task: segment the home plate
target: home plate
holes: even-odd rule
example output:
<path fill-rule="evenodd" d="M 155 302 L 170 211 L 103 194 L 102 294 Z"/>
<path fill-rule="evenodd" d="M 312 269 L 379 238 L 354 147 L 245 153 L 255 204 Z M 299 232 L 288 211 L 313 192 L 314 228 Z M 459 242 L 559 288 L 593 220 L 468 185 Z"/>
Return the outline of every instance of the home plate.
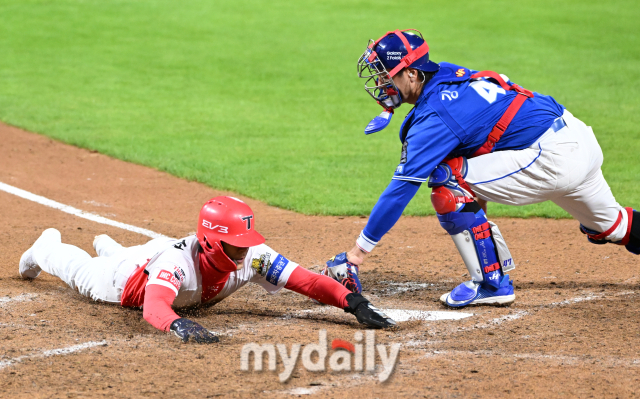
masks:
<path fill-rule="evenodd" d="M 466 313 L 454 311 L 423 311 L 415 310 L 393 309 L 381 309 L 383 312 L 397 322 L 412 320 L 423 320 L 427 321 L 446 320 L 457 320 L 473 316 L 473 313 Z"/>

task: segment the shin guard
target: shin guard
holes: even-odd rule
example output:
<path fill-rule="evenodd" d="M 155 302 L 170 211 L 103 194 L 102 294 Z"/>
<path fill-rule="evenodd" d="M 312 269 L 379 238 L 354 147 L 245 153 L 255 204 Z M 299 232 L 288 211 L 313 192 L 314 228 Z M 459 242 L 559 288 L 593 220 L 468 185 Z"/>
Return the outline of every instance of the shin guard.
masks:
<path fill-rule="evenodd" d="M 497 250 L 492 238 L 491 227 L 484 212 L 475 201 L 465 205 L 455 212 L 437 215 L 441 225 L 451 236 L 470 274 L 472 281 L 499 288 L 502 279 L 503 273 Z M 512 264 L 511 257 L 508 262 Z"/>
<path fill-rule="evenodd" d="M 474 194 L 464 180 L 467 170 L 466 158 L 460 157 L 448 161 L 439 165 L 430 176 L 428 185 L 433 188 L 431 199 L 441 225 L 451 236 L 468 270 L 473 282 L 486 284 L 497 289 L 502 283 L 503 272 L 513 269 L 515 265 L 504 240 L 497 226 L 487 220 L 486 215 L 474 198 Z"/>

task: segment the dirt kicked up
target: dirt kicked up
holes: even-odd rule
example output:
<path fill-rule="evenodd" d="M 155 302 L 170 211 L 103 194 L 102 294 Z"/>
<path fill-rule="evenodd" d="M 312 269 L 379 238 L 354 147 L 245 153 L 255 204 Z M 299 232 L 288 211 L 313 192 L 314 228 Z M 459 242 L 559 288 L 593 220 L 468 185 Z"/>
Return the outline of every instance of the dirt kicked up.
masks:
<path fill-rule="evenodd" d="M 401 345 L 395 370 L 386 382 L 379 383 L 380 361 L 374 371 L 338 371 L 309 372 L 298 361 L 288 382 L 280 383 L 278 376 L 284 367 L 279 357 L 276 371 L 241 371 L 241 349 L 247 343 L 318 344 L 319 330 L 326 330 L 329 343 L 336 339 L 352 342 L 361 329 L 353 317 L 338 310 L 319 306 L 289 291 L 272 297 L 252 284 L 215 306 L 181 313 L 220 334 L 220 343 L 208 346 L 181 343 L 177 338 L 155 330 L 142 319 L 141 311 L 96 303 L 74 292 L 61 281 L 45 273 L 32 282 L 18 278 L 18 260 L 45 228 L 54 227 L 62 232 L 63 242 L 79 246 L 93 254 L 93 236 L 105 233 L 127 246 L 145 243 L 149 237 L 74 216 L 0 191 L 0 397 L 280 397 L 308 395 L 327 397 L 633 397 L 640 393 L 640 302 L 638 274 L 639 259 L 615 245 L 596 246 L 588 243 L 573 220 L 496 219 L 515 258 L 516 303 L 508 307 L 476 307 L 450 312 L 437 302 L 439 296 L 469 277 L 452 242 L 434 217 L 404 217 L 384 239 L 360 271 L 365 293 L 380 309 L 395 309 L 401 320 L 398 330 L 375 333 L 376 344 Z M 149 169 L 76 148 L 15 128 L 0 124 L 0 182 L 97 215 L 173 237 L 183 237 L 195 231 L 198 210 L 207 199 L 223 193 Z M 328 257 L 351 247 L 366 218 L 304 216 L 244 198 L 254 210 L 258 229 L 266 238 L 267 244 L 303 266 L 318 271 Z M 452 316 L 441 320 L 433 316 L 446 311 Z"/>

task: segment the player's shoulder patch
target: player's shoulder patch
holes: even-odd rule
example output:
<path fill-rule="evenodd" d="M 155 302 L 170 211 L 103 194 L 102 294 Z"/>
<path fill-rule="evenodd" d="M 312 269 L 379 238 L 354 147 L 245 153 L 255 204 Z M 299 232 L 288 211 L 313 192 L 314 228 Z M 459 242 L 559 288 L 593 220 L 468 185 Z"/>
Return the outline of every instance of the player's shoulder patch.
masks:
<path fill-rule="evenodd" d="M 263 276 L 265 276 L 272 265 L 271 258 L 271 252 L 267 252 L 258 255 L 257 257 L 252 258 L 251 267 L 256 270 L 257 273 Z"/>
<path fill-rule="evenodd" d="M 186 275 L 184 271 L 181 267 L 177 266 L 174 266 L 174 271 L 173 273 L 176 278 L 182 283 L 185 281 Z"/>
<path fill-rule="evenodd" d="M 167 270 L 160 270 L 157 276 L 157 280 L 159 280 L 168 283 L 175 288 L 176 291 L 179 291 L 183 280 L 176 276 L 177 272 L 172 273 L 171 271 Z"/>

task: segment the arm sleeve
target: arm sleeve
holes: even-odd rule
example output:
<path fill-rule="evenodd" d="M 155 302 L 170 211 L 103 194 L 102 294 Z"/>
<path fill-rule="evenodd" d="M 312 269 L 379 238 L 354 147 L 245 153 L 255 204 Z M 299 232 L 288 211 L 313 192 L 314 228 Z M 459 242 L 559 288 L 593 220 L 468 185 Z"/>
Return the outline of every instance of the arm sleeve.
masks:
<path fill-rule="evenodd" d="M 390 184 L 385 190 L 374 207 L 368 222 L 356 242 L 357 246 L 365 252 L 370 252 L 397 221 L 410 201 L 414 197 L 422 183 L 427 181 L 430 175 L 438 164 L 444 160 L 461 142 L 460 140 L 434 112 L 421 116 L 416 116 L 415 121 L 410 128 L 404 143 L 400 163 L 397 168 Z"/>
<path fill-rule="evenodd" d="M 176 296 L 175 292 L 171 289 L 161 285 L 153 284 L 146 287 L 143 308 L 143 316 L 146 321 L 156 328 L 162 331 L 168 331 L 172 322 L 180 317 L 172 310 L 171 305 Z"/>
<path fill-rule="evenodd" d="M 327 276 L 316 274 L 302 267 L 297 266 L 290 275 L 286 284 L 285 288 L 316 300 L 322 303 L 343 309 L 348 306 L 346 296 L 351 292 L 338 282 Z"/>
<path fill-rule="evenodd" d="M 395 224 L 410 201 L 415 195 L 420 187 L 421 183 L 401 180 L 392 180 L 379 199 L 373 209 L 370 217 L 363 233 L 370 240 L 377 243 L 391 228 Z"/>

